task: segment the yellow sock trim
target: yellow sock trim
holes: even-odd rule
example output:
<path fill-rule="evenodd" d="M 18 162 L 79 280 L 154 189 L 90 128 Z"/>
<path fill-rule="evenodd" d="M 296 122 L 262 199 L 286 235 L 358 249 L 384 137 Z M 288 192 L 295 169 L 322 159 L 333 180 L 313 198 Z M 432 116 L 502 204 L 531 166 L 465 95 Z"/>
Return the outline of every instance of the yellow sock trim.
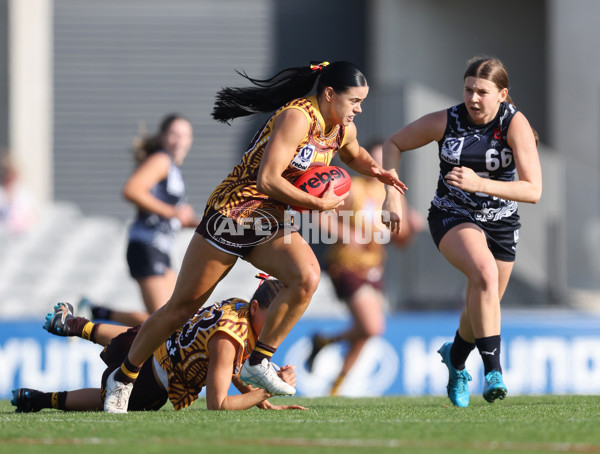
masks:
<path fill-rule="evenodd" d="M 270 350 L 263 349 L 259 347 L 255 347 L 255 351 L 264 355 L 270 358 L 273 356 L 273 352 L 269 351 Z"/>
<path fill-rule="evenodd" d="M 337 396 L 339 392 L 339 390 L 345 378 L 345 375 L 341 374 L 340 374 L 334 382 L 330 391 L 330 396 Z"/>
<path fill-rule="evenodd" d="M 91 336 L 94 325 L 94 323 L 90 321 L 83 327 L 83 328 L 81 337 L 86 340 L 91 340 Z"/>
<path fill-rule="evenodd" d="M 51 396 L 51 402 L 52 408 L 57 409 L 58 409 L 58 394 L 57 392 L 53 392 Z"/>
<path fill-rule="evenodd" d="M 129 371 L 125 365 L 123 363 L 121 366 L 121 371 L 132 380 L 136 380 L 139 374 L 139 372 L 133 372 Z"/>

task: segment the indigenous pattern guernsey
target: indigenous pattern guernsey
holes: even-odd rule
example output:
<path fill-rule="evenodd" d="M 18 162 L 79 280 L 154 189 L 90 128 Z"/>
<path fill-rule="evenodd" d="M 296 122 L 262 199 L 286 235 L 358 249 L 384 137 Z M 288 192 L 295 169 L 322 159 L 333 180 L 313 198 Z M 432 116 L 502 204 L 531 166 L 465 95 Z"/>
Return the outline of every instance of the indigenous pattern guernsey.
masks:
<path fill-rule="evenodd" d="M 325 123 L 319 110 L 316 96 L 301 98 L 293 100 L 283 106 L 272 115 L 261 130 L 259 130 L 251 142 L 241 161 L 218 187 L 213 191 L 207 203 L 207 210 L 211 207 L 223 215 L 235 219 L 239 224 L 243 218 L 251 216 L 252 212 L 258 209 L 269 211 L 282 223 L 286 204 L 269 198 L 257 190 L 257 177 L 262 156 L 272 133 L 275 118 L 288 109 L 297 109 L 305 115 L 309 123 L 305 136 L 299 145 L 287 168 L 283 171 L 282 176 L 292 182 L 310 167 L 328 165 L 339 148 L 343 146 L 346 132 L 344 126 L 336 125 L 329 133 L 325 134 Z"/>
<path fill-rule="evenodd" d="M 506 138 L 509 125 L 517 110 L 512 104 L 501 103 L 496 117 L 490 122 L 484 125 L 476 125 L 469 122 L 466 106 L 462 103 L 447 109 L 447 126 L 442 139 L 439 144 L 440 171 L 437 189 L 432 205 L 445 211 L 456 212 L 482 223 L 501 220 L 512 217 L 511 222 L 518 222 L 518 203 L 482 193 L 470 193 L 449 185 L 443 177 L 455 166 L 471 167 L 480 177 L 504 181 L 511 181 L 515 179 L 516 172 L 512 149 L 508 145 Z"/>
<path fill-rule="evenodd" d="M 200 309 L 193 318 L 171 336 L 159 349 L 155 351 L 154 356 L 160 365 L 168 374 L 168 388 L 169 399 L 177 411 L 190 405 L 195 401 L 206 382 L 209 362 L 209 355 L 208 344 L 213 335 L 219 332 L 225 333 L 238 343 L 237 353 L 233 366 L 233 374 L 237 375 L 243 363 L 249 356 L 255 344 L 255 338 L 249 320 L 249 303 L 241 299 L 233 298 Z"/>

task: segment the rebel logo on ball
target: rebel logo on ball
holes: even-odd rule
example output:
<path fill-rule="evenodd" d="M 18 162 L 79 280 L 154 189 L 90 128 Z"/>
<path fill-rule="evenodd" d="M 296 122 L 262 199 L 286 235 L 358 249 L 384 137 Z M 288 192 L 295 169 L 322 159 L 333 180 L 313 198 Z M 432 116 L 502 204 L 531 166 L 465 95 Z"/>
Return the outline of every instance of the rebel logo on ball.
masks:
<path fill-rule="evenodd" d="M 313 176 L 306 181 L 297 186 L 305 192 L 310 193 L 311 191 L 307 188 L 317 189 L 323 185 L 327 185 L 329 182 L 341 179 L 345 179 L 350 178 L 341 169 L 333 168 L 327 171 L 314 172 Z"/>
<path fill-rule="evenodd" d="M 334 192 L 337 196 L 341 196 L 349 191 L 351 186 L 351 179 L 347 171 L 340 167 L 336 166 L 313 166 L 307 170 L 292 183 L 301 190 L 316 197 L 321 197 L 326 190 L 329 184 L 333 185 Z M 292 206 L 293 210 L 302 211 L 303 207 Z"/>

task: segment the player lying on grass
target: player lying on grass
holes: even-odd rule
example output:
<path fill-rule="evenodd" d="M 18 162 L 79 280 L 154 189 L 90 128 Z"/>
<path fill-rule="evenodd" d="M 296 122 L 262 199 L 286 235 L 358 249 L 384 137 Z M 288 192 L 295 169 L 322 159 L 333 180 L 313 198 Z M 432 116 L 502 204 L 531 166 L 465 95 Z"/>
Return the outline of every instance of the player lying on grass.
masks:
<path fill-rule="evenodd" d="M 144 365 L 129 398 L 128 411 L 159 410 L 169 399 L 176 410 L 190 406 L 205 385 L 207 408 L 211 410 L 238 410 L 247 409 L 255 405 L 262 409 L 280 410 L 305 408 L 297 405 L 275 406 L 267 400 L 271 395 L 267 391 L 243 385 L 238 376 L 240 368 L 252 350 L 263 326 L 268 308 L 277 294 L 284 286 L 283 282 L 260 275 L 261 283 L 249 302 L 234 297 L 201 309 L 185 325 L 170 336 Z M 105 346 L 100 356 L 107 365 L 102 377 L 102 388 L 91 388 L 59 392 L 46 392 L 25 388 L 14 390 L 11 402 L 18 412 L 32 412 L 47 408 L 54 408 L 67 411 L 102 411 L 107 377 L 122 364 L 139 329 L 110 324 L 94 323 L 82 317 L 74 317 L 72 304 L 61 302 L 56 305 L 53 312 L 48 314 L 44 328 L 54 335 L 80 337 Z M 295 366 L 286 365 L 277 372 L 281 378 L 293 387 L 296 382 Z M 227 396 L 231 382 L 241 391 L 241 395 Z"/>

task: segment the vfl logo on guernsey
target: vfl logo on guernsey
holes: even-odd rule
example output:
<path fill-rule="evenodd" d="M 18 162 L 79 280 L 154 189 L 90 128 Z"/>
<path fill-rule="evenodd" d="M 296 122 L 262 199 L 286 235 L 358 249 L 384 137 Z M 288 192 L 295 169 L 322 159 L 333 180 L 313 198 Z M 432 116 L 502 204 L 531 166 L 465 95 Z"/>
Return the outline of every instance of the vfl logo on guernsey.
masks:
<path fill-rule="evenodd" d="M 442 145 L 441 152 L 441 158 L 445 161 L 451 164 L 455 165 L 459 165 L 462 150 L 464 141 L 464 137 L 456 138 L 449 137 L 444 140 Z"/>
<path fill-rule="evenodd" d="M 308 144 L 299 150 L 297 154 L 294 158 L 290 165 L 298 169 L 303 171 L 307 170 L 311 163 L 315 150 L 315 146 Z"/>

